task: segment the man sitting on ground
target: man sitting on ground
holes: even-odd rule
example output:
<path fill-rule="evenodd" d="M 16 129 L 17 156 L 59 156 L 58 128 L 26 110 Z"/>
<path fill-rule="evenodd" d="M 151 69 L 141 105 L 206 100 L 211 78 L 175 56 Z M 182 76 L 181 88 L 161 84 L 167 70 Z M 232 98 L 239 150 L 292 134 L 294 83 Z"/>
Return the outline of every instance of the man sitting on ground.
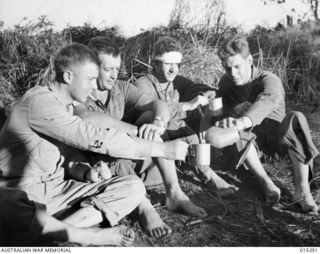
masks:
<path fill-rule="evenodd" d="M 1 206 L 0 213 L 0 246 L 36 246 L 49 240 L 54 241 L 71 242 L 80 244 L 84 246 L 92 245 L 97 246 L 109 245 L 126 246 L 132 245 L 134 238 L 134 231 L 124 226 L 117 227 L 118 233 L 112 232 L 107 228 L 77 228 L 61 221 L 48 214 L 45 205 L 30 200 L 25 192 L 21 190 L 12 188 L 0 187 L 0 202 Z"/>
<path fill-rule="evenodd" d="M 79 117 L 73 116 L 72 105 L 73 101 L 85 102 L 88 96 L 97 86 L 96 82 L 99 72 L 99 60 L 94 52 L 84 45 L 75 43 L 67 46 L 60 50 L 55 59 L 54 64 L 56 77 L 47 87 L 35 87 L 26 92 L 13 109 L 10 116 L 0 134 L 0 186 L 7 187 L 13 187 L 23 190 L 27 193 L 30 200 L 46 205 L 48 214 L 76 228 L 87 228 L 108 222 L 112 228 L 108 228 L 105 232 L 105 244 L 121 244 L 123 237 L 131 237 L 126 230 L 121 230 L 116 226 L 121 218 L 133 211 L 145 198 L 146 191 L 142 181 L 136 176 L 122 176 L 104 180 L 102 173 L 102 181 L 85 182 L 90 174 L 90 168 L 82 174 L 83 183 L 72 179 L 66 180 L 63 166 L 64 160 L 63 152 L 66 146 L 72 146 L 79 149 L 108 155 L 116 157 L 124 157 L 132 159 L 144 159 L 152 157 L 161 157 L 167 159 L 175 159 L 184 160 L 187 150 L 187 144 L 179 141 L 162 143 L 141 139 L 119 130 L 110 128 L 106 129 L 96 127 L 83 121 Z M 115 243 L 113 239 L 119 239 L 119 242 Z"/>
<path fill-rule="evenodd" d="M 236 35 L 223 43 L 219 51 L 219 56 L 226 71 L 219 83 L 219 90 L 210 92 L 210 97 L 222 97 L 225 118 L 216 122 L 214 127 L 208 128 L 206 140 L 219 148 L 226 147 L 239 139 L 238 130 L 240 134 L 252 132 L 256 137 L 256 144 L 265 160 L 288 156 L 293 166 L 295 192 L 293 196 L 293 201 L 299 204 L 303 212 L 317 212 L 318 208 L 311 195 L 308 181 L 312 175 L 313 160 L 319 153 L 313 143 L 307 122 L 303 114 L 296 111 L 285 114 L 285 93 L 281 80 L 275 75 L 267 71 L 257 69 L 254 65 L 247 40 L 244 36 Z M 252 144 L 246 159 L 246 164 L 251 172 L 255 175 L 262 186 L 268 199 L 268 195 L 275 201 L 280 198 L 280 189 L 276 187 L 265 171 Z"/>
<path fill-rule="evenodd" d="M 167 37 L 160 37 L 154 45 L 153 72 L 139 78 L 134 84 L 143 92 L 154 100 L 159 99 L 164 101 L 168 104 L 170 111 L 170 118 L 164 137 L 165 140 L 181 139 L 190 144 L 199 144 L 200 142 L 198 135 L 186 124 L 185 120 L 186 116 L 186 112 L 196 109 L 199 106 L 208 104 L 208 100 L 207 97 L 199 95 L 190 101 L 186 102 L 179 102 L 179 92 L 174 87 L 173 83 L 179 72 L 179 66 L 182 60 L 181 47 L 178 42 L 171 38 Z M 208 166 L 197 166 L 196 171 L 204 176 L 206 181 L 214 185 L 221 196 L 229 195 L 234 193 L 239 189 L 235 186 L 227 183 L 221 178 Z M 137 120 L 139 122 L 151 121 L 144 115 L 145 119 L 141 118 Z M 180 76 L 179 80 L 185 81 Z M 183 88 L 183 83 L 181 86 L 181 91 Z"/>
<path fill-rule="evenodd" d="M 98 90 L 92 92 L 93 99 L 88 99 L 86 105 L 80 104 L 75 106 L 75 114 L 80 116 L 82 119 L 102 128 L 113 128 L 125 130 L 135 136 L 139 136 L 151 140 L 157 140 L 162 143 L 159 135 L 163 133 L 165 125 L 169 119 L 169 112 L 166 104 L 161 101 L 153 99 L 143 93 L 130 83 L 118 80 L 118 75 L 121 64 L 120 50 L 116 45 L 106 38 L 102 37 L 95 37 L 90 40 L 88 46 L 96 52 L 99 58 L 100 64 L 98 84 Z M 92 165 L 97 161 L 102 161 L 107 162 L 109 167 L 114 175 L 118 175 L 137 174 L 142 177 L 146 185 L 150 185 L 163 182 L 166 189 L 166 205 L 169 210 L 176 212 L 181 212 L 188 215 L 202 217 L 207 215 L 204 209 L 195 205 L 184 193 L 179 184 L 175 167 L 174 161 L 156 157 L 153 158 L 153 162 L 157 165 L 157 169 L 153 168 L 151 160 L 139 161 L 135 161 L 111 158 L 103 158 L 90 155 Z M 141 223 L 148 235 L 155 236 L 162 236 L 171 232 L 170 228 L 162 222 L 159 216 L 150 204 L 149 206 L 147 219 Z M 153 120 L 151 124 L 144 124 L 138 127 L 122 121 L 124 116 L 133 112 L 133 110 L 140 112 L 151 111 L 153 115 Z"/>
<path fill-rule="evenodd" d="M 237 35 L 224 43 L 219 51 L 219 56 L 227 73 L 220 79 L 218 96 L 222 96 L 224 107 L 230 117 L 215 124 L 218 126 L 244 128 L 248 130 L 252 128 L 252 132 L 256 134 L 258 147 L 264 154 L 266 158 L 276 158 L 276 155 L 281 157 L 288 156 L 292 163 L 293 167 L 295 191 L 293 197 L 293 201 L 298 203 L 304 212 L 318 212 L 318 207 L 312 197 L 308 182 L 312 173 L 313 161 L 314 157 L 319 154 L 312 141 L 308 124 L 304 116 L 301 112 L 294 111 L 287 114 L 285 112 L 285 92 L 281 81 L 277 76 L 270 72 L 258 69 L 254 66 L 248 43 L 244 36 Z M 259 180 L 263 182 L 264 174 L 257 176 Z"/>

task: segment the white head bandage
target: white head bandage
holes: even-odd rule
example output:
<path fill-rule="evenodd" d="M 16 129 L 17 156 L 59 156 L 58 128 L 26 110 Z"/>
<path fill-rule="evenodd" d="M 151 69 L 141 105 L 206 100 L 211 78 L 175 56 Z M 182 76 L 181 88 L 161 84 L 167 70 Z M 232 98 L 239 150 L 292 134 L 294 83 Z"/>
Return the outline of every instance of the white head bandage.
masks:
<path fill-rule="evenodd" d="M 182 54 L 180 52 L 174 51 L 170 51 L 172 52 L 167 52 L 161 55 L 156 55 L 154 58 L 154 60 L 158 60 L 158 61 L 166 63 L 181 63 L 182 58 Z"/>

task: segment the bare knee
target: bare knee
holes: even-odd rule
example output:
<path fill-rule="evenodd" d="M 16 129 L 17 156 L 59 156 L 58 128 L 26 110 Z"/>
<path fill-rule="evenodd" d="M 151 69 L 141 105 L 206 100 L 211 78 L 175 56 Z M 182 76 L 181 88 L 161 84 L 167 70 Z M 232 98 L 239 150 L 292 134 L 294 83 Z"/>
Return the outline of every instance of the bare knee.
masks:
<path fill-rule="evenodd" d="M 207 143 L 209 143 L 216 148 L 223 148 L 230 145 L 234 144 L 235 142 L 239 140 L 239 135 L 236 129 L 232 128 L 225 128 L 225 129 L 218 127 L 212 126 L 214 127 L 209 128 L 206 134 L 205 138 Z"/>
<path fill-rule="evenodd" d="M 146 194 L 146 190 L 144 185 L 142 181 L 138 176 L 132 175 L 128 175 L 122 177 L 125 182 L 126 191 L 131 195 L 134 196 L 139 196 L 144 197 Z"/>
<path fill-rule="evenodd" d="M 289 119 L 294 118 L 301 119 L 305 119 L 305 117 L 303 113 L 298 111 L 289 111 L 291 112 L 287 113 L 285 118 L 291 118 Z"/>

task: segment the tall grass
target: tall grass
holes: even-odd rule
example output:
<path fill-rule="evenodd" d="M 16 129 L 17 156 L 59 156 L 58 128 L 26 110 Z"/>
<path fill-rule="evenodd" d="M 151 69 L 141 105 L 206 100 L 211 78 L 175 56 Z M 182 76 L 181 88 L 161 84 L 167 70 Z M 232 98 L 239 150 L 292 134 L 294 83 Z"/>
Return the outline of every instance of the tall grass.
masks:
<path fill-rule="evenodd" d="M 147 67 L 151 64 L 153 45 L 159 36 L 167 35 L 179 40 L 182 45 L 184 58 L 181 70 L 182 74 L 198 83 L 205 83 L 211 85 L 215 85 L 223 74 L 224 71 L 217 56 L 217 51 L 222 40 L 232 34 L 236 33 L 238 29 L 227 27 L 218 31 L 213 28 L 204 32 L 194 28 L 184 27 L 157 27 L 133 37 L 126 39 L 121 35 L 116 27 L 100 30 L 87 24 L 77 27 L 68 27 L 61 32 L 56 32 L 51 29 L 51 23 L 44 17 L 40 17 L 39 22 L 35 23 L 29 23 L 23 26 L 17 26 L 13 29 L 0 31 L 0 108 L 5 108 L 8 115 L 13 104 L 26 90 L 36 85 L 41 85 L 47 75 L 46 71 L 56 51 L 63 46 L 73 41 L 87 43 L 90 38 L 100 35 L 105 36 L 113 40 L 122 48 L 124 69 L 122 78 L 128 79 L 151 69 Z M 259 26 L 248 34 L 249 42 L 256 64 L 260 67 L 270 70 L 278 75 L 282 80 L 289 98 L 296 100 L 306 101 L 318 99 L 320 92 L 319 80 L 320 81 L 319 63 L 320 51 L 320 25 L 316 23 L 308 23 L 296 27 L 277 30 L 268 30 Z"/>
<path fill-rule="evenodd" d="M 275 73 L 282 79 L 287 94 L 290 99 L 299 100 L 304 102 L 318 99 L 320 88 L 319 84 L 320 78 L 320 56 L 319 23 L 307 23 L 285 29 L 275 30 L 268 30 L 262 27 L 258 27 L 250 33 L 249 42 L 251 46 L 252 52 L 256 57 L 255 58 L 258 65 Z"/>
<path fill-rule="evenodd" d="M 12 30 L 5 30 L 0 32 L 0 50 L 1 54 L 0 63 L 0 99 L 8 114 L 15 101 L 27 90 L 31 87 L 41 84 L 44 77 L 45 70 L 50 64 L 50 60 L 57 50 L 68 43 L 67 39 L 59 33 L 54 32 L 51 28 L 50 23 L 47 23 L 45 19 L 40 19 L 38 23 L 34 24 L 32 23 L 22 26 L 17 26 Z"/>

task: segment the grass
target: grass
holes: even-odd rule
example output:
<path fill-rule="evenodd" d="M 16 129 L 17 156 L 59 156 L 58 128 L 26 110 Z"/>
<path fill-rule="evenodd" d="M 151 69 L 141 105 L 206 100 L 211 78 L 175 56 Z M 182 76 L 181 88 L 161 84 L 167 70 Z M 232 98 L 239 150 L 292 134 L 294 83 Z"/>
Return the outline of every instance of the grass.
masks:
<path fill-rule="evenodd" d="M 197 83 L 205 83 L 209 85 L 215 85 L 223 74 L 223 69 L 217 55 L 217 50 L 223 39 L 237 32 L 238 28 L 231 28 L 219 29 L 219 34 L 215 29 L 203 31 L 188 27 L 156 27 L 131 38 L 125 39 L 119 32 L 116 26 L 100 30 L 87 24 L 83 26 L 65 28 L 62 32 L 54 32 L 51 28 L 52 24 L 44 16 L 39 18 L 39 23 L 28 23 L 23 26 L 17 26 L 13 29 L 0 31 L 0 80 L 1 84 L 0 93 L 1 108 L 5 110 L 8 115 L 14 102 L 28 89 L 36 85 L 42 85 L 47 68 L 52 62 L 53 57 L 58 49 L 71 42 L 87 43 L 89 39 L 95 36 L 105 36 L 115 41 L 122 49 L 123 66 L 120 79 L 127 79 L 149 70 L 146 66 L 151 64 L 153 44 L 159 36 L 167 35 L 177 39 L 182 45 L 184 58 L 181 73 Z M 268 30 L 259 26 L 248 34 L 249 42 L 257 65 L 274 72 L 282 79 L 287 94 L 291 100 L 308 102 L 312 101 L 316 103 L 320 93 L 319 83 L 320 79 L 319 69 L 320 65 L 319 61 L 320 45 L 318 37 L 319 23 L 307 23 L 300 26 L 286 29 L 274 30 Z M 136 60 L 146 64 L 139 64 Z"/>
<path fill-rule="evenodd" d="M 170 237 L 162 239 L 153 239 L 146 236 L 135 221 L 125 219 L 122 223 L 131 224 L 137 233 L 134 246 L 304 246 L 320 246 L 320 221 L 318 216 L 302 214 L 291 202 L 292 184 L 291 166 L 286 162 L 265 166 L 272 178 L 281 189 L 283 194 L 279 204 L 272 208 L 265 205 L 263 194 L 253 177 L 246 171 L 224 171 L 218 150 L 213 156 L 214 166 L 219 174 L 229 182 L 236 184 L 241 189 L 235 197 L 223 199 L 208 186 L 203 184 L 192 174 L 180 174 L 180 183 L 184 191 L 198 204 L 207 210 L 209 217 L 199 222 L 194 218 L 172 213 L 164 207 L 164 187 L 148 191 L 153 203 L 163 219 L 173 228 L 174 233 Z M 114 38 L 123 49 L 124 69 L 123 79 L 148 70 L 147 66 L 139 64 L 132 59 L 137 59 L 149 65 L 151 60 L 153 43 L 160 35 L 169 35 L 179 40 L 183 46 L 184 60 L 181 73 L 199 83 L 215 85 L 224 72 L 216 53 L 222 39 L 237 29 L 226 29 L 221 34 L 211 33 L 202 34 L 190 28 L 157 27 L 124 41 L 115 29 L 100 31 L 88 25 L 81 27 L 70 27 L 62 32 L 55 32 L 50 29 L 50 24 L 43 18 L 39 23 L 0 32 L 0 107 L 8 116 L 13 103 L 30 87 L 43 84 L 47 69 L 57 49 L 72 41 L 87 42 L 90 36 L 104 35 Z M 266 30 L 259 27 L 249 34 L 250 45 L 257 65 L 275 72 L 283 81 L 291 107 L 306 113 L 317 148 L 320 149 L 320 113 L 316 101 L 319 96 L 319 41 L 318 36 L 319 24 L 314 23 L 283 30 Z M 320 176 L 317 171 L 313 185 L 319 185 Z M 314 197 L 318 202 L 320 193 L 314 188 Z M 71 243 L 51 243 L 63 246 L 75 246 Z M 315 164 L 318 172 L 320 161 L 318 157 Z"/>

